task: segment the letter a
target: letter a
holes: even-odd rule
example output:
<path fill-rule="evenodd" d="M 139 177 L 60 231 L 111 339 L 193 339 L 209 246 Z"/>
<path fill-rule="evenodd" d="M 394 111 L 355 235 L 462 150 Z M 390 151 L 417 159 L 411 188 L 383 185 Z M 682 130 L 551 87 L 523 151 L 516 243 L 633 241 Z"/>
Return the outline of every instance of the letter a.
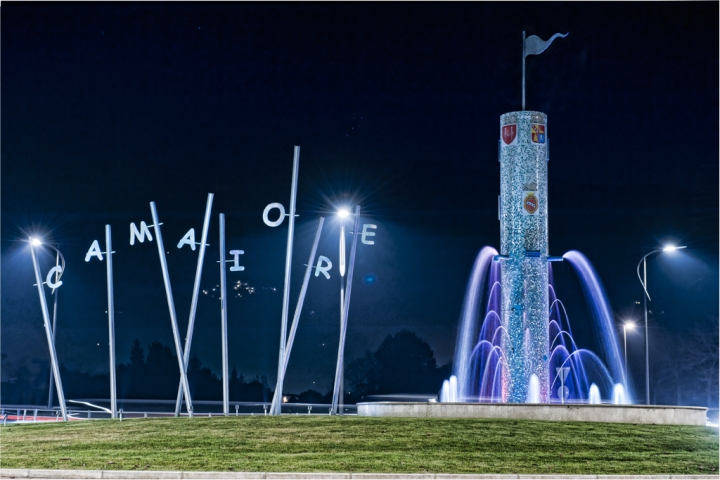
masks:
<path fill-rule="evenodd" d="M 139 231 L 134 222 L 131 223 L 130 228 L 130 245 L 134 245 L 136 236 L 141 243 L 143 243 L 146 235 L 149 241 L 154 240 L 145 222 L 141 220 L 140 225 L 140 229 Z"/>
<path fill-rule="evenodd" d="M 89 262 L 92 257 L 96 257 L 101 261 L 103 261 L 102 251 L 101 251 L 98 240 L 94 240 L 94 241 L 91 246 L 86 255 L 85 260 L 87 262 Z"/>
<path fill-rule="evenodd" d="M 195 238 L 195 233 L 194 228 L 191 228 L 180 241 L 177 246 L 178 249 L 182 248 L 182 246 L 186 244 L 190 245 L 191 248 L 194 252 L 196 248 L 195 245 L 196 245 Z"/>

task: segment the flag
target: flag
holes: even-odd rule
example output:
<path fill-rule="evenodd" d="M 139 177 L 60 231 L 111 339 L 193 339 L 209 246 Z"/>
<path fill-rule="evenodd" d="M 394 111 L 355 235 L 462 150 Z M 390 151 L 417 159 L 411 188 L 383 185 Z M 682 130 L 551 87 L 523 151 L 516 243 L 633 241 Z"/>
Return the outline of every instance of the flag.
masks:
<path fill-rule="evenodd" d="M 556 33 L 549 40 L 545 41 L 541 39 L 537 36 L 533 35 L 525 39 L 524 50 L 524 56 L 533 55 L 537 55 L 541 53 L 546 50 L 549 45 L 553 42 L 555 38 L 560 37 L 566 37 L 569 33 L 564 34 Z"/>

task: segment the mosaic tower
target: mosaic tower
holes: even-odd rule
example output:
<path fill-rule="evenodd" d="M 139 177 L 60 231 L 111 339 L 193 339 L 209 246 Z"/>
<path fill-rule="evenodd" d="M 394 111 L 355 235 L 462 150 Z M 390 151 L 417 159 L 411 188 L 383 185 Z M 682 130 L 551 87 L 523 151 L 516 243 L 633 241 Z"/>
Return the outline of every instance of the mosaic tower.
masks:
<path fill-rule="evenodd" d="M 528 398 L 528 386 L 533 373 L 539 378 L 539 401 L 545 403 L 549 401 L 548 348 L 548 200 L 547 169 L 548 155 L 547 116 L 542 112 L 520 111 L 503 114 L 500 118 L 501 195 L 499 201 L 501 240 L 502 325 L 504 329 L 502 344 L 504 356 L 502 395 L 504 402 L 526 402 Z"/>

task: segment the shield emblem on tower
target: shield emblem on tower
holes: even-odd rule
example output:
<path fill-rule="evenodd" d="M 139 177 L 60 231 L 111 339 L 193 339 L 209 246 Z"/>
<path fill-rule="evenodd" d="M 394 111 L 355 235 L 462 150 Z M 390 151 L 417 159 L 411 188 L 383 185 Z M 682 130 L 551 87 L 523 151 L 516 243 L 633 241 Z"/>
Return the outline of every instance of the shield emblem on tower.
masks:
<path fill-rule="evenodd" d="M 504 145 L 511 145 L 515 141 L 517 134 L 517 124 L 506 125 L 502 126 L 501 134 Z"/>
<path fill-rule="evenodd" d="M 546 142 L 545 125 L 541 124 L 536 124 L 532 123 L 531 126 L 531 139 L 533 144 L 545 144 Z"/>
<path fill-rule="evenodd" d="M 539 206 L 539 199 L 536 192 L 532 191 L 524 191 L 523 208 L 523 214 L 528 215 L 534 215 L 537 213 Z"/>

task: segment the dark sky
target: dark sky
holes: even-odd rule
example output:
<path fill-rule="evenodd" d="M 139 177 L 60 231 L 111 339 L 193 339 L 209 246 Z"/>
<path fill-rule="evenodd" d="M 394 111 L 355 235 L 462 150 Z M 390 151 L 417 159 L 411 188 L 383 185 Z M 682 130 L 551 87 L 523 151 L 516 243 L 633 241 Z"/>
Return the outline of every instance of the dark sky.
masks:
<path fill-rule="evenodd" d="M 596 266 L 618 319 L 641 314 L 634 303 L 643 297 L 634 269 L 643 253 L 669 240 L 689 246 L 679 254 L 654 257 L 648 265 L 652 329 L 678 332 L 694 324 L 718 329 L 718 3 L 391 3 L 51 4 L 4 2 L 2 17 L 2 347 L 9 366 L 49 359 L 26 238 L 32 232 L 58 244 L 68 263 L 59 294 L 57 349 L 61 363 L 97 372 L 107 371 L 105 263 L 83 261 L 93 239 L 103 241 L 105 224 L 113 225 L 118 362 L 126 362 L 133 338 L 173 345 L 156 244 L 128 244 L 130 222 L 151 221 L 149 201 L 158 203 L 182 337 L 186 328 L 197 253 L 174 246 L 191 226 L 200 234 L 207 193 L 216 194 L 202 285 L 211 293 L 200 298 L 193 348 L 203 362 L 220 372 L 220 303 L 211 290 L 218 282 L 217 213 L 227 215 L 227 249 L 245 249 L 243 273 L 228 272 L 228 281 L 248 282 L 257 293 L 229 299 L 230 361 L 242 374 L 275 377 L 287 227 L 269 228 L 260 219 L 265 204 L 289 201 L 293 145 L 301 145 L 292 301 L 294 307 L 317 220 L 341 205 L 362 204 L 363 222 L 378 224 L 375 246 L 359 245 L 348 332 L 348 359 L 376 349 L 383 337 L 406 327 L 427 340 L 441 364 L 451 360 L 466 281 L 475 257 L 482 245 L 499 247 L 497 146 L 500 114 L 521 109 L 521 31 L 547 38 L 557 32 L 571 32 L 540 55 L 527 58 L 527 109 L 547 113 L 550 143 L 550 250 L 555 256 L 576 248 Z M 287 377 L 286 391 L 328 390 L 332 385 L 339 331 L 339 282 L 336 268 L 330 280 L 312 278 Z M 591 320 L 570 265 L 555 265 L 555 278 L 580 344 L 593 348 Z M 338 222 L 329 217 L 318 253 L 337 260 Z M 628 348 L 640 355 L 640 336 Z M 372 285 L 362 281 L 371 273 L 378 279 Z M 43 256 L 45 273 L 54 258 Z"/>

